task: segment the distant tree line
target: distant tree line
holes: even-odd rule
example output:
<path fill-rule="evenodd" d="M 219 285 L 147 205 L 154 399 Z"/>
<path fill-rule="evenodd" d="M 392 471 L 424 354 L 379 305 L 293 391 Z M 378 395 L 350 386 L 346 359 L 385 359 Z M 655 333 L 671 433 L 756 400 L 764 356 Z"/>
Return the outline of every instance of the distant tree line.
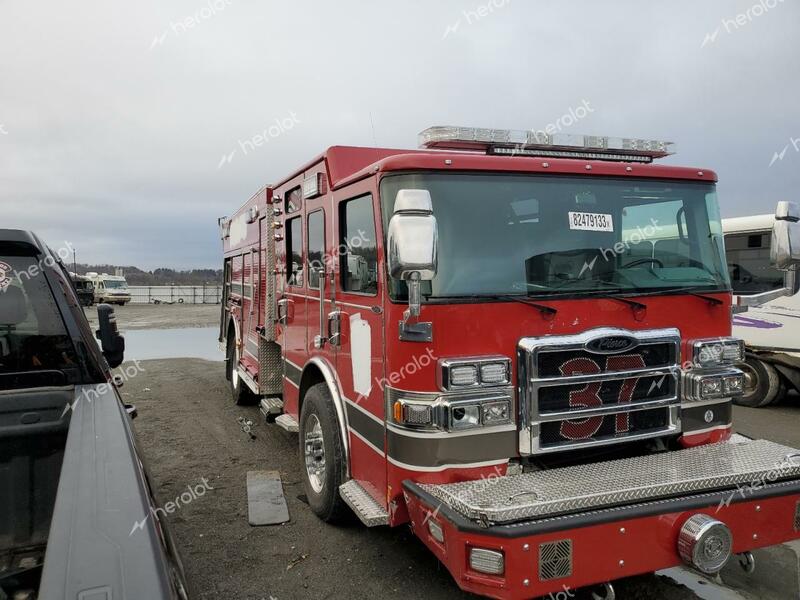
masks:
<path fill-rule="evenodd" d="M 210 284 L 217 285 L 222 283 L 223 275 L 222 270 L 208 269 L 177 270 L 166 268 L 159 268 L 152 271 L 144 271 L 134 266 L 96 265 L 79 264 L 76 267 L 77 273 L 83 275 L 88 272 L 115 274 L 117 268 L 121 268 L 128 284 L 133 286 L 180 285 L 197 285 Z M 68 269 L 72 271 L 72 265 L 68 264 Z"/>

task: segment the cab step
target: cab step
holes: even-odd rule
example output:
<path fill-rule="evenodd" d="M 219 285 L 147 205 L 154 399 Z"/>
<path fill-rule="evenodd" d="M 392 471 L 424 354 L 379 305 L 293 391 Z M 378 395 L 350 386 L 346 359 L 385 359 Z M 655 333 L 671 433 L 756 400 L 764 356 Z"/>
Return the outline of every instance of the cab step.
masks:
<path fill-rule="evenodd" d="M 357 480 L 351 480 L 339 486 L 339 491 L 340 495 L 344 501 L 367 527 L 371 527 L 385 525 L 389 525 L 389 517 L 388 513 L 362 486 Z"/>
<path fill-rule="evenodd" d="M 297 433 L 299 430 L 299 426 L 297 421 L 290 415 L 286 414 L 282 414 L 275 419 L 275 423 L 285 430 L 290 433 Z"/>
<path fill-rule="evenodd" d="M 283 400 L 279 397 L 266 397 L 261 400 L 259 408 L 261 413 L 268 421 L 272 420 L 283 412 Z"/>

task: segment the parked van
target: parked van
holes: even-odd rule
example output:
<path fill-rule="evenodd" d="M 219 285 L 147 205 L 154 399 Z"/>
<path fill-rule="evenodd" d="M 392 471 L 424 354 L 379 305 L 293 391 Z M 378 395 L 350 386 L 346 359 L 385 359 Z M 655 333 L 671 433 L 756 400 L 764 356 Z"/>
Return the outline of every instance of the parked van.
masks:
<path fill-rule="evenodd" d="M 746 341 L 747 362 L 740 366 L 746 374 L 745 394 L 735 402 L 748 406 L 765 406 L 784 397 L 787 389 L 800 389 L 800 298 L 796 282 L 792 284 L 793 294 L 775 299 L 733 316 L 733 335 Z M 727 262 L 734 294 L 745 299 L 779 290 L 786 285 L 785 274 L 770 265 L 770 246 L 774 216 L 769 214 L 723 219 Z"/>
<path fill-rule="evenodd" d="M 99 274 L 95 272 L 90 272 L 85 275 L 92 280 L 94 284 L 94 292 L 95 302 L 124 305 L 131 301 L 131 294 L 126 280 L 124 276 L 109 275 L 105 273 Z"/>

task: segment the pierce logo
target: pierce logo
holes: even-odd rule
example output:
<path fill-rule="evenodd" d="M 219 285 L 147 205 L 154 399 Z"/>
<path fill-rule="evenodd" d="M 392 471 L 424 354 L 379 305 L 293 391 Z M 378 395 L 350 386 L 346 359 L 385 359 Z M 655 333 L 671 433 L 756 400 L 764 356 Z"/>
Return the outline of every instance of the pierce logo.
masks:
<path fill-rule="evenodd" d="M 4 262 L 0 261 L 0 292 L 4 292 L 10 285 L 11 281 L 11 277 L 12 267 L 8 264 Z"/>
<path fill-rule="evenodd" d="M 594 339 L 586 343 L 586 349 L 592 352 L 600 354 L 612 354 L 629 350 L 637 346 L 639 341 L 630 336 L 618 335 L 616 336 L 608 336 Z"/>

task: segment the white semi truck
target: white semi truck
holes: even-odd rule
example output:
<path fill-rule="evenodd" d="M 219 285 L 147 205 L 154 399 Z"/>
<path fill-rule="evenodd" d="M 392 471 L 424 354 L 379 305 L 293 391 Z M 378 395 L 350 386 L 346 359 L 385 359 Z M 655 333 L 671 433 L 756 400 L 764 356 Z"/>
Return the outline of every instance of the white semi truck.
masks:
<path fill-rule="evenodd" d="M 737 311 L 733 316 L 733 335 L 746 341 L 747 361 L 741 367 L 746 376 L 745 394 L 735 401 L 742 405 L 758 407 L 773 403 L 783 398 L 788 390 L 800 390 L 800 295 L 795 277 L 778 270 L 770 264 L 770 247 L 775 216 L 768 214 L 725 219 L 723 221 L 727 261 L 734 293 L 738 301 Z M 770 295 L 779 293 L 789 286 L 790 294 L 765 301 Z"/>

